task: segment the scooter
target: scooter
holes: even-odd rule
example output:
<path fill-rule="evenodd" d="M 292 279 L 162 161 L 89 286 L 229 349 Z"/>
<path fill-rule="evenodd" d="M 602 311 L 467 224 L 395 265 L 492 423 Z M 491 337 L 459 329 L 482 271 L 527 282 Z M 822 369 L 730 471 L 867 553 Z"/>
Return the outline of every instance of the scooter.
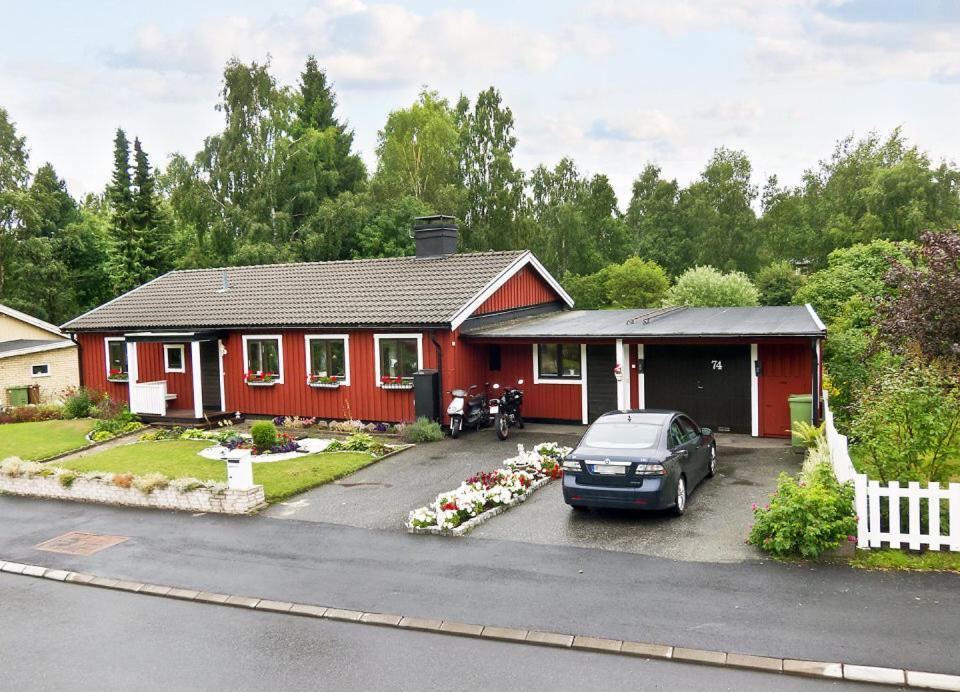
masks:
<path fill-rule="evenodd" d="M 519 388 L 505 388 L 499 398 L 490 399 L 490 415 L 494 417 L 494 426 L 499 440 L 506 440 L 509 433 L 509 428 L 515 425 L 520 429 L 525 428 L 521 412 L 523 393 Z M 523 385 L 524 379 L 518 379 L 517 387 Z M 492 389 L 496 390 L 500 388 L 499 384 L 494 384 Z"/>
<path fill-rule="evenodd" d="M 471 391 L 478 388 L 478 385 L 472 385 L 466 389 L 455 389 L 448 392 L 454 397 L 447 409 L 447 413 L 450 417 L 450 430 L 452 438 L 457 439 L 465 426 L 472 426 L 478 430 L 485 425 L 489 425 L 492 419 L 490 414 L 488 396 L 485 384 L 484 390 L 475 396 L 470 395 Z"/>

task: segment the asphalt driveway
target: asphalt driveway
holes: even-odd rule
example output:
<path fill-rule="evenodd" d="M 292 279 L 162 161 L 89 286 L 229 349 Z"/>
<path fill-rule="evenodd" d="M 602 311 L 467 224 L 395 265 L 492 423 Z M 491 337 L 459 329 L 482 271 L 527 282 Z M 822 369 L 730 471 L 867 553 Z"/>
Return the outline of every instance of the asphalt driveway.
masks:
<path fill-rule="evenodd" d="M 345 478 L 296 496 L 285 502 L 274 505 L 265 512 L 267 517 L 342 524 L 363 528 L 405 530 L 404 524 L 411 510 L 432 502 L 439 493 L 454 489 L 464 480 L 479 471 L 489 471 L 502 466 L 503 460 L 516 455 L 516 444 L 523 444 L 529 448 L 538 443 L 552 441 L 573 446 L 584 429 L 578 426 L 537 425 L 530 423 L 524 431 L 511 430 L 509 440 L 500 441 L 491 427 L 477 432 L 467 432 L 458 440 L 446 438 L 441 441 L 422 444 L 367 467 Z"/>
<path fill-rule="evenodd" d="M 524 503 L 475 529 L 470 535 L 475 538 L 492 538 L 555 545 L 613 550 L 687 561 L 730 562 L 757 559 L 760 553 L 744 542 L 752 524 L 751 503 L 764 504 L 774 490 L 779 472 L 796 473 L 801 465 L 802 456 L 793 453 L 788 445 L 776 440 L 758 440 L 735 436 L 723 436 L 718 441 L 719 467 L 716 477 L 704 481 L 689 498 L 686 515 L 676 518 L 665 512 L 634 512 L 607 510 L 575 512 L 563 502 L 560 482 L 551 483 Z"/>

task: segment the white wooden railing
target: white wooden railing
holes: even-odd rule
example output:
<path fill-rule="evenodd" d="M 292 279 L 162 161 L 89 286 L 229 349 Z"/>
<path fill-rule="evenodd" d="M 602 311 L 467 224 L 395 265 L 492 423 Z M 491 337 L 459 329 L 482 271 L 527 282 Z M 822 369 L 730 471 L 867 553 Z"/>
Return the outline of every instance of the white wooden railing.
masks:
<path fill-rule="evenodd" d="M 856 471 L 849 456 L 847 437 L 838 433 L 835 427 L 833 414 L 829 407 L 827 393 L 823 392 L 825 430 L 835 475 L 840 482 L 853 481 L 855 492 L 855 508 L 858 526 L 858 548 L 864 549 L 888 546 L 897 549 L 904 547 L 914 550 L 927 549 L 938 552 L 944 546 L 947 550 L 960 552 L 960 483 L 951 483 L 944 489 L 936 481 L 923 487 L 917 482 L 910 482 L 903 487 L 898 480 L 884 484 Z M 942 525 L 941 516 L 945 501 L 948 527 Z M 887 522 L 883 521 L 883 508 L 887 509 Z M 902 507 L 902 499 L 906 499 L 906 508 Z M 925 509 L 926 522 L 922 521 Z"/>
<path fill-rule="evenodd" d="M 137 414 L 166 415 L 167 398 L 167 381 L 159 381 L 130 383 L 130 412 Z"/>

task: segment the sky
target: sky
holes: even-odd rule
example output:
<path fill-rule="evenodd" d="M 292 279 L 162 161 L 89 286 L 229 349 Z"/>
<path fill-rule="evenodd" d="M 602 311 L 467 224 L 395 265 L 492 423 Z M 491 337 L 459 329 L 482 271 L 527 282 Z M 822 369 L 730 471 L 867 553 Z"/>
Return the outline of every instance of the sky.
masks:
<path fill-rule="evenodd" d="M 308 55 L 314 54 L 336 86 L 340 116 L 355 130 L 357 147 L 372 170 L 377 134 L 390 111 L 410 105 L 425 85 L 453 101 L 495 85 L 514 114 L 518 141 L 514 161 L 526 170 L 570 155 L 583 173 L 608 175 L 625 209 L 633 180 L 651 161 L 685 185 L 696 178 L 717 146 L 741 149 L 750 157 L 756 185 L 775 173 L 782 183 L 795 184 L 804 170 L 830 155 L 838 138 L 888 132 L 897 126 L 936 161 L 960 159 L 956 123 L 960 93 L 960 2 L 945 0 L 569 0 L 510 2 L 331 0 L 300 2 L 237 0 L 166 0 L 161 3 L 59 0 L 31 3 L 0 0 L 5 25 L 0 50 L 0 101 L 27 140 L 33 168 L 50 160 L 75 196 L 102 190 L 110 175 L 113 135 L 117 126 L 140 138 L 156 166 L 176 151 L 191 156 L 222 126 L 222 114 L 215 111 L 224 63 L 233 56 L 245 61 L 269 59 L 279 81 L 294 85 Z"/>

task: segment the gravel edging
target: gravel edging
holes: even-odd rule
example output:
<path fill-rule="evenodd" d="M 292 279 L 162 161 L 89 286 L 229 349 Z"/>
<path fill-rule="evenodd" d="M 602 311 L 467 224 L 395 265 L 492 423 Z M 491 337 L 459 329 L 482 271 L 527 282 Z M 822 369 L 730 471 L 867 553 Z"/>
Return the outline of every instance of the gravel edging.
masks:
<path fill-rule="evenodd" d="M 371 613 L 349 609 L 272 600 L 248 596 L 211 593 L 178 587 L 127 581 L 21 563 L 0 561 L 0 572 L 158 597 L 293 616 L 329 619 L 364 625 L 413 630 L 441 635 L 493 640 L 507 643 L 578 650 L 612 655 L 676 661 L 691 664 L 736 668 L 766 673 L 809 677 L 839 681 L 852 681 L 923 689 L 960 690 L 960 676 L 838 662 L 824 662 L 750 655 L 741 653 L 698 649 L 661 644 L 476 624 L 383 613 Z"/>
<path fill-rule="evenodd" d="M 443 529 L 438 526 L 421 527 L 407 526 L 408 533 L 437 535 L 461 537 L 476 527 L 486 522 L 513 507 L 525 501 L 538 490 L 554 479 L 548 476 L 533 483 L 524 495 L 512 498 L 509 502 L 490 509 L 451 529 Z"/>

